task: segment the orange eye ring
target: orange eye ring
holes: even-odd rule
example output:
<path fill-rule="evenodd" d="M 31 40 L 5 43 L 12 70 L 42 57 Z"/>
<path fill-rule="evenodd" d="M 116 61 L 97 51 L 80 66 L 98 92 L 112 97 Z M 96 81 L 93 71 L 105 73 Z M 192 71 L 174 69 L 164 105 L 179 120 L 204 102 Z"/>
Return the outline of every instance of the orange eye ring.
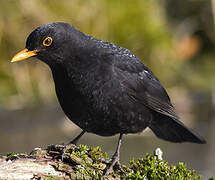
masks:
<path fill-rule="evenodd" d="M 43 45 L 46 46 L 50 46 L 51 45 L 53 40 L 52 39 L 51 37 L 46 37 L 43 41 Z"/>

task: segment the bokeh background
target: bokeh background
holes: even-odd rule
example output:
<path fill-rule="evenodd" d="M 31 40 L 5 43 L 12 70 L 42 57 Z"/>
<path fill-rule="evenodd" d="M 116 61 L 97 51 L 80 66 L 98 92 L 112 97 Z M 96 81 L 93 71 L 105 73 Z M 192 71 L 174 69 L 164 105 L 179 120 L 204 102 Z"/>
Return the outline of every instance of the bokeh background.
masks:
<path fill-rule="evenodd" d="M 58 21 L 70 22 L 81 31 L 100 39 L 111 42 L 131 50 L 149 67 L 160 80 L 168 92 L 182 121 L 188 126 L 194 129 L 209 142 L 205 145 L 199 145 L 187 143 L 177 144 L 166 142 L 155 137 L 149 129 L 140 134 L 124 136 L 121 152 L 121 162 L 128 164 L 129 159 L 143 157 L 146 152 L 152 153 L 158 146 L 163 150 L 165 159 L 172 163 L 182 161 L 186 163 L 189 168 L 193 168 L 205 178 L 215 175 L 215 145 L 214 141 L 215 137 L 215 53 L 214 49 L 215 39 L 215 0 L 84 0 L 48 0 L 42 1 L 36 0 L 32 1 L 26 0 L 0 0 L 0 155 L 9 152 L 29 152 L 35 147 L 45 147 L 50 144 L 67 142 L 80 132 L 79 128 L 66 118 L 60 107 L 56 98 L 52 76 L 47 65 L 33 58 L 26 61 L 11 64 L 10 61 L 13 55 L 24 48 L 26 38 L 31 31 L 42 24 Z M 92 146 L 100 146 L 111 155 L 115 150 L 118 136 L 106 138 L 87 133 L 79 142 Z"/>

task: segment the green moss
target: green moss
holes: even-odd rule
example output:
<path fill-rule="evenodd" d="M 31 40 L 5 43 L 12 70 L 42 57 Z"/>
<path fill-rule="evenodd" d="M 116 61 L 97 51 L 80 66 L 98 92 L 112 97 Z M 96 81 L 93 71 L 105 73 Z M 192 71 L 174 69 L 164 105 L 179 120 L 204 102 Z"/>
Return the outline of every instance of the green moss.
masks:
<path fill-rule="evenodd" d="M 9 158 L 14 156 L 18 153 L 12 152 L 10 152 L 6 154 L 7 158 Z"/>
<path fill-rule="evenodd" d="M 40 148 L 37 148 L 33 149 L 33 150 L 30 154 L 31 157 L 34 158 L 41 158 L 46 156 L 47 151 Z"/>
<path fill-rule="evenodd" d="M 44 175 L 36 178 L 39 178 L 41 180 L 64 180 L 64 178 L 62 177 L 53 176 L 49 175 Z"/>
<path fill-rule="evenodd" d="M 15 159 L 28 157 L 29 156 L 25 153 L 19 153 L 11 152 L 6 154 L 7 160 L 6 158 L 7 162 L 9 160 L 15 160 Z"/>
<path fill-rule="evenodd" d="M 67 149 L 66 153 L 64 155 L 65 162 L 69 163 L 69 164 L 73 165 L 73 172 L 70 171 L 70 177 L 76 179 L 101 179 L 103 171 L 106 167 L 107 154 L 106 153 L 102 151 L 100 147 L 90 148 L 88 146 L 84 145 L 79 145 L 79 147 L 73 146 Z M 60 164 L 56 165 L 55 164 L 55 168 L 61 171 L 65 171 L 68 172 L 66 168 Z"/>
<path fill-rule="evenodd" d="M 215 180 L 215 177 L 212 177 L 207 180 Z"/>
<path fill-rule="evenodd" d="M 7 155 L 7 160 L 12 160 L 20 158 L 43 158 L 41 159 L 47 158 L 55 169 L 56 170 L 65 173 L 66 177 L 70 179 L 104 179 L 103 176 L 104 171 L 109 164 L 106 152 L 105 154 L 100 147 L 89 147 L 85 145 L 79 145 L 78 147 L 74 145 L 67 149 L 66 153 L 64 155 L 64 160 L 62 163 L 62 154 L 64 147 L 63 145 L 52 145 L 45 150 L 38 148 L 34 149 L 30 155 L 23 154 L 9 153 Z M 167 161 L 163 160 L 162 157 L 163 152 L 158 148 L 153 155 L 147 153 L 145 157 L 136 160 L 134 159 L 131 160 L 129 166 L 121 165 L 121 168 L 114 167 L 113 171 L 109 175 L 106 179 L 133 179 L 138 180 L 142 179 L 149 180 L 200 180 L 202 179 L 201 175 L 198 175 L 195 170 L 191 170 L 187 168 L 185 163 L 180 162 L 175 165 L 169 165 Z M 42 179 L 59 179 L 58 177 L 52 176 L 41 176 Z M 215 180 L 212 176 L 209 180 Z"/>
<path fill-rule="evenodd" d="M 189 170 L 184 163 L 179 162 L 176 166 L 172 165 L 168 165 L 168 162 L 158 159 L 156 156 L 152 155 L 146 154 L 146 157 L 141 159 L 135 160 L 134 159 L 130 161 L 130 167 L 128 170 L 128 177 L 134 179 L 143 179 L 144 177 L 148 179 L 153 179 L 160 180 L 165 179 L 184 180 L 191 180 L 189 179 L 198 180 L 202 180 L 201 176 L 196 174 L 195 170 Z"/>
<path fill-rule="evenodd" d="M 104 160 L 108 160 L 109 159 L 106 152 L 103 152 L 99 146 L 98 146 L 94 148 L 90 148 L 89 154 L 94 161 Z"/>
<path fill-rule="evenodd" d="M 162 152 L 159 148 L 159 155 L 155 154 L 155 155 L 146 154 L 145 158 L 135 160 L 131 160 L 129 167 L 123 166 L 120 167 L 125 171 L 121 173 L 120 169 L 114 168 L 113 172 L 108 176 L 108 179 L 134 179 L 139 180 L 137 179 L 160 180 L 166 179 L 183 180 L 200 180 L 202 179 L 201 175 L 196 174 L 195 170 L 189 170 L 184 163 L 180 162 L 176 165 L 169 165 L 167 161 L 162 160 Z M 70 165 L 63 165 L 63 163 L 58 164 L 58 170 L 63 171 L 69 173 L 72 179 L 103 179 L 103 172 L 108 165 L 108 161 L 107 154 L 99 147 L 89 147 L 85 145 L 79 145 L 78 147 L 72 146 L 66 151 L 65 156 L 65 161 L 70 163 Z M 209 180 L 214 180 L 213 178 Z"/>

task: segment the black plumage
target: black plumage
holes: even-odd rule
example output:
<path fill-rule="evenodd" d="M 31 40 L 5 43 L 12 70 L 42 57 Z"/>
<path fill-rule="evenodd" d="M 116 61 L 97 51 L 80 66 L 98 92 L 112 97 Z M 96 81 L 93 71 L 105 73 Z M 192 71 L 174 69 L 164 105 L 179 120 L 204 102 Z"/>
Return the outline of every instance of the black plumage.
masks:
<path fill-rule="evenodd" d="M 31 56 L 35 56 L 50 66 L 53 75 L 57 97 L 63 110 L 70 120 L 71 120 L 84 131 L 72 142 L 76 142 L 85 132 L 93 133 L 103 136 L 110 136 L 120 133 L 120 140 L 118 146 L 118 151 L 123 134 L 142 132 L 147 126 L 160 138 L 174 142 L 184 142 L 205 143 L 205 140 L 189 129 L 180 121 L 178 117 L 167 93 L 158 80 L 148 68 L 130 51 L 114 44 L 96 39 L 81 32 L 68 23 L 51 23 L 39 27 L 31 33 L 27 39 L 25 52 L 27 56 L 23 56 L 23 52 L 14 57 L 13 61 L 25 59 Z M 111 165 L 108 170 L 116 163 L 118 163 L 119 153 L 116 152 Z M 34 52 L 30 56 L 29 52 Z"/>

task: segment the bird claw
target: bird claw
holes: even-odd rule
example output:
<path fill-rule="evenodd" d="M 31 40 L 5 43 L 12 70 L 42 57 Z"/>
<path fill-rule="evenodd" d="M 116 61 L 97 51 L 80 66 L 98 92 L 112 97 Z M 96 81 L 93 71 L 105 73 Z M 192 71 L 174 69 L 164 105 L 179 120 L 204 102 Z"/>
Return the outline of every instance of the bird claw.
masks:
<path fill-rule="evenodd" d="M 125 172 L 122 167 L 119 161 L 117 161 L 115 165 L 115 167 L 117 167 L 121 172 L 122 173 L 124 174 Z"/>
<path fill-rule="evenodd" d="M 118 157 L 114 157 L 107 162 L 108 163 L 110 163 L 107 167 L 103 174 L 104 176 L 108 176 L 114 167 L 118 169 L 123 173 L 125 173 L 121 166 L 120 161 L 119 163 L 119 158 Z"/>
<path fill-rule="evenodd" d="M 71 141 L 65 145 L 63 151 L 61 160 L 62 160 L 63 163 L 64 155 L 69 148 L 69 147 L 74 146 L 76 148 L 78 147 L 76 146 L 78 141 L 85 132 L 84 129 L 80 134 Z"/>
<path fill-rule="evenodd" d="M 71 147 L 74 146 L 72 147 L 77 147 L 76 144 L 70 143 L 69 143 L 64 146 L 61 159 L 63 163 L 63 161 L 65 156 L 66 151 Z"/>

